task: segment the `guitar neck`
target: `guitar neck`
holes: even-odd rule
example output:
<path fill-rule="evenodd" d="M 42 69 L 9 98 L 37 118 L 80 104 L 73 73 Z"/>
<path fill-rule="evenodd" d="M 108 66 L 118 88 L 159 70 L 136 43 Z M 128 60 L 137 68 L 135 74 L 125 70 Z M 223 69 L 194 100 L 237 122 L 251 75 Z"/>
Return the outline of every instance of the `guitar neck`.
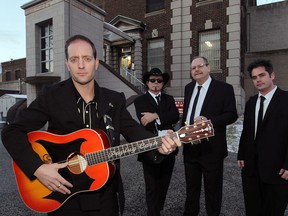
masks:
<path fill-rule="evenodd" d="M 141 153 L 159 148 L 162 144 L 162 136 L 160 137 L 155 137 L 138 141 L 113 147 L 103 150 L 91 153 L 85 155 L 85 157 L 89 166 L 97 164 L 104 162 L 108 162 L 116 160 L 125 157 Z M 169 135 L 171 138 L 175 137 L 179 138 L 177 132 L 175 132 Z"/>

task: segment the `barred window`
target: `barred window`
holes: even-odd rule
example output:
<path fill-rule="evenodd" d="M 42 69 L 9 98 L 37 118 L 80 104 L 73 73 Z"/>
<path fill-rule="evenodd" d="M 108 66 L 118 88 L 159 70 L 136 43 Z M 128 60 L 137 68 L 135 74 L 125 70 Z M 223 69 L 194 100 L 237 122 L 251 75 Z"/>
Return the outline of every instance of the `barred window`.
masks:
<path fill-rule="evenodd" d="M 41 73 L 52 72 L 53 72 L 53 27 L 52 23 L 47 23 L 44 25 L 40 26 L 41 32 L 40 38 L 41 44 Z"/>
<path fill-rule="evenodd" d="M 216 70 L 221 69 L 221 63 L 220 65 L 221 59 L 220 52 L 221 54 L 220 39 L 220 30 L 211 30 L 213 31 L 209 31 L 201 32 L 199 34 L 199 55 L 207 58 L 211 67 L 211 70 Z"/>
<path fill-rule="evenodd" d="M 164 63 L 165 53 L 164 40 L 163 38 L 161 39 L 156 39 L 150 40 L 148 41 L 147 54 L 147 69 L 149 72 L 152 68 L 156 67 L 160 69 L 162 71 L 164 71 Z"/>

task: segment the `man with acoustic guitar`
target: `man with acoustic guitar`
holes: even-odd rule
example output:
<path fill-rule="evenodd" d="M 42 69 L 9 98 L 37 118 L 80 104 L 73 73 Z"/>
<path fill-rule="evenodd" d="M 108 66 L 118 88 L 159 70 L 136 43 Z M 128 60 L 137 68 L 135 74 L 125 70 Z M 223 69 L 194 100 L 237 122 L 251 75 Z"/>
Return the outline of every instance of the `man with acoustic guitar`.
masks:
<path fill-rule="evenodd" d="M 59 215 L 64 216 L 72 215 L 83 216 L 114 216 L 119 215 L 119 207 L 123 206 L 123 202 L 118 202 L 118 197 L 122 197 L 122 184 L 119 169 L 114 168 L 119 166 L 119 159 L 124 155 L 131 154 L 155 148 L 162 154 L 167 155 L 181 145 L 180 139 L 175 136 L 171 136 L 172 132 L 158 139 L 153 138 L 150 145 L 148 140 L 131 145 L 124 145 L 123 149 L 119 146 L 121 133 L 128 142 L 135 142 L 155 135 L 143 129 L 131 116 L 125 106 L 125 97 L 123 93 L 118 93 L 99 86 L 94 78 L 99 62 L 94 44 L 86 36 L 76 35 L 68 39 L 65 46 L 66 65 L 70 73 L 71 78 L 46 88 L 26 109 L 22 110 L 18 117 L 2 131 L 2 142 L 14 160 L 13 165 L 20 193 L 26 205 L 38 212 L 47 212 L 51 216 Z M 48 122 L 48 132 L 38 132 Z"/>

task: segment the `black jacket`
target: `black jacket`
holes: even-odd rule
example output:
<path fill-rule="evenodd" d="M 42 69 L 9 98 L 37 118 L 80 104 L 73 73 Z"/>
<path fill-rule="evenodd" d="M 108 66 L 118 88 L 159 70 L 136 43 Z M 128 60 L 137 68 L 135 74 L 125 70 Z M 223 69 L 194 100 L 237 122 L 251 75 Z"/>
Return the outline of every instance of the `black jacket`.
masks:
<path fill-rule="evenodd" d="M 170 129 L 173 130 L 173 125 L 177 123 L 179 119 L 179 113 L 177 108 L 173 97 L 164 93 L 161 93 L 160 105 L 158 106 L 156 102 L 149 92 L 146 92 L 146 94 L 142 95 L 135 99 L 134 103 L 138 119 L 140 120 L 143 115 L 140 113 L 145 112 L 157 113 L 161 122 L 161 125 L 157 125 L 157 129 L 156 128 L 156 120 L 148 124 L 144 128 L 147 130 L 153 132 L 157 136 L 157 130 L 164 130 Z M 142 162 L 151 163 L 160 163 L 166 156 L 162 155 L 156 150 L 152 150 L 152 151 L 144 153 L 138 155 L 138 160 Z M 172 155 L 177 154 L 177 151 L 174 151 Z"/>

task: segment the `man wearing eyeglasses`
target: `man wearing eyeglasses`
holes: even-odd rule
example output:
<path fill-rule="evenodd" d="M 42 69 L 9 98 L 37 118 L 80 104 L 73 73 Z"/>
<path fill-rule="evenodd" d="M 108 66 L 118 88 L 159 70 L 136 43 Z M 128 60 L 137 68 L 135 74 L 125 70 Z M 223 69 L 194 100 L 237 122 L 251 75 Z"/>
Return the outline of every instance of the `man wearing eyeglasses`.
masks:
<path fill-rule="evenodd" d="M 202 180 L 202 176 L 204 180 L 205 201 L 206 211 L 208 216 L 215 216 L 220 215 L 222 198 L 223 176 L 223 165 L 224 159 L 228 154 L 226 136 L 226 126 L 236 121 L 238 117 L 236 107 L 236 102 L 233 87 L 229 84 L 216 80 L 210 76 L 210 66 L 206 58 L 197 56 L 193 58 L 191 65 L 191 70 L 192 82 L 185 86 L 184 101 L 184 105 L 182 125 L 188 124 L 192 124 L 196 121 L 200 121 L 210 119 L 213 125 L 215 136 L 205 140 L 201 140 L 201 143 L 193 143 L 184 145 L 183 151 L 186 183 L 186 198 L 184 215 L 195 216 L 199 214 L 200 210 L 200 199 Z"/>
<path fill-rule="evenodd" d="M 134 102 L 137 116 L 142 126 L 147 130 L 153 132 L 157 136 L 165 135 L 168 129 L 173 129 L 173 124 L 177 123 L 179 119 L 179 113 L 173 97 L 162 92 L 164 86 L 166 85 L 170 78 L 168 73 L 162 73 L 160 69 L 154 68 L 143 75 L 143 80 L 148 90 L 145 94 L 138 97 Z M 144 175 L 146 195 L 147 213 L 148 216 L 160 216 L 160 212 L 163 208 L 165 200 L 172 174 L 175 161 L 175 156 L 177 151 L 167 156 L 164 156 L 153 150 L 149 152 L 138 155 L 138 160 L 142 162 Z"/>

